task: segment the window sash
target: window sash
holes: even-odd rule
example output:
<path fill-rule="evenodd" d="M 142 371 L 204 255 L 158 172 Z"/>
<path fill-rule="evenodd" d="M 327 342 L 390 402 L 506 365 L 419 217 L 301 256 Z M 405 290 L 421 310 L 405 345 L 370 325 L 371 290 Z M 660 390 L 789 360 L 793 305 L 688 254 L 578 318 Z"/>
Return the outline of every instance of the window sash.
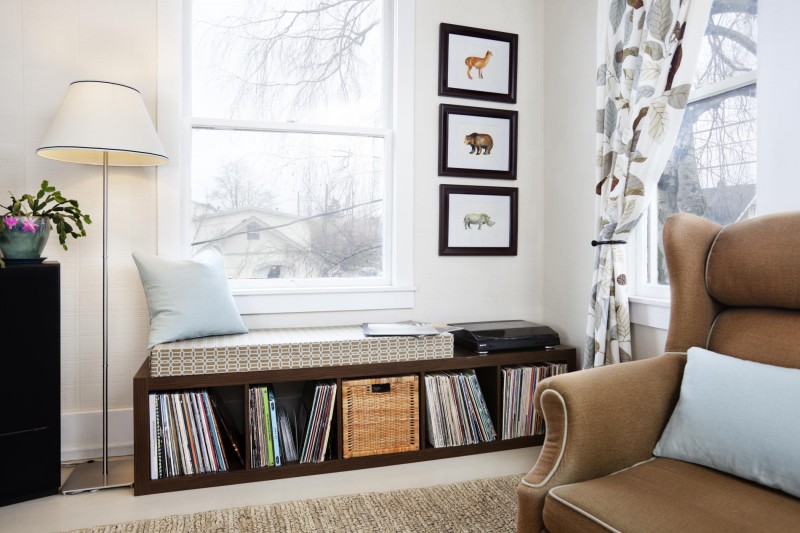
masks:
<path fill-rule="evenodd" d="M 300 279 L 283 278 L 239 279 L 229 279 L 229 284 L 235 295 L 269 294 L 273 289 L 300 288 L 315 289 L 359 287 L 392 286 L 397 282 L 393 267 L 394 241 L 391 229 L 393 221 L 389 219 L 393 202 L 393 173 L 392 149 L 393 133 L 391 129 L 362 127 L 321 125 L 275 122 L 221 119 L 191 118 L 191 131 L 200 129 L 218 131 L 266 132 L 333 135 L 375 138 L 384 140 L 384 195 L 383 208 L 384 212 L 383 251 L 383 275 L 375 277 L 314 278 Z"/>
<path fill-rule="evenodd" d="M 392 31 L 386 31 L 384 93 L 385 122 L 393 128 L 370 128 L 215 119 L 190 116 L 190 53 L 191 18 L 189 0 L 163 0 L 158 3 L 158 110 L 158 128 L 171 162 L 158 169 L 158 254 L 166 256 L 187 258 L 191 256 L 191 175 L 191 135 L 194 128 L 276 131 L 353 135 L 383 138 L 385 147 L 385 176 L 387 180 L 384 210 L 386 228 L 384 246 L 384 271 L 392 273 L 382 278 L 336 279 L 340 286 L 312 282 L 303 287 L 293 281 L 276 288 L 273 280 L 231 280 L 232 291 L 242 314 L 410 308 L 414 306 L 413 265 L 413 163 L 414 19 L 415 3 L 401 0 L 384 0 L 384 24 Z M 395 54 L 394 50 L 404 50 L 403 54 Z M 392 157 L 395 152 L 404 157 Z"/>
<path fill-rule="evenodd" d="M 649 207 L 634 232 L 630 249 L 632 252 L 629 257 L 628 270 L 633 273 L 634 297 L 647 299 L 670 300 L 670 286 L 648 281 L 657 278 L 657 252 L 658 230 L 657 209 L 653 208 L 657 197 L 654 193 Z M 756 85 L 757 75 L 757 69 L 730 78 L 692 90 L 687 104 L 694 103 L 726 94 L 747 86 Z"/>

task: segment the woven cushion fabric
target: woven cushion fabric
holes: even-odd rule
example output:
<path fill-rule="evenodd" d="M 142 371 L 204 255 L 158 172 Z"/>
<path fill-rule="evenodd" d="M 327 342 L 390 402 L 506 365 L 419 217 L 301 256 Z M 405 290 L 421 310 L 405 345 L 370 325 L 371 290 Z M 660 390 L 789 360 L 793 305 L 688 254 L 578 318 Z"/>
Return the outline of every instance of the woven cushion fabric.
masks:
<path fill-rule="evenodd" d="M 718 235 L 709 253 L 706 268 L 706 284 L 709 294 L 718 301 L 728 306 L 736 307 L 749 306 L 800 309 L 800 211 L 759 217 L 725 227 Z"/>
<path fill-rule="evenodd" d="M 675 460 L 657 458 L 605 477 L 552 489 L 545 502 L 544 511 L 544 524 L 550 533 L 599 532 L 615 531 L 629 532 L 672 533 L 680 531 L 732 533 L 762 531 L 795 531 L 800 520 L 800 500 L 780 492 L 707 468 Z"/>
<path fill-rule="evenodd" d="M 787 310 L 762 308 L 733 308 L 724 311 L 718 316 L 709 335 L 707 348 L 712 351 L 752 361 L 789 368 L 800 368 L 800 312 Z"/>
<path fill-rule="evenodd" d="M 688 351 L 678 403 L 653 453 L 657 456 L 682 460 L 710 467 L 784 491 L 800 498 L 800 382 L 800 369 L 778 367 L 734 358 L 697 348 L 692 348 Z"/>
<path fill-rule="evenodd" d="M 449 358 L 453 357 L 453 336 L 449 333 L 420 337 L 409 336 L 395 337 L 365 337 L 361 325 L 346 326 L 262 329 L 253 330 L 246 334 L 203 338 L 160 344 L 153 347 L 150 358 L 151 377 L 155 377 L 291 369 Z"/>

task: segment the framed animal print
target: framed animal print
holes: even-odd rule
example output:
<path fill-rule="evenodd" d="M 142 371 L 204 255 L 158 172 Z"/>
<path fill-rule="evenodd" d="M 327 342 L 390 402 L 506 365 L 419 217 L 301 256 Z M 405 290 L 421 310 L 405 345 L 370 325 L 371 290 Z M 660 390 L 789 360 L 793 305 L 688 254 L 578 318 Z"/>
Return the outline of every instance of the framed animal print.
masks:
<path fill-rule="evenodd" d="M 518 36 L 514 34 L 442 23 L 440 27 L 439 72 L 439 95 L 511 103 L 516 103 Z"/>
<path fill-rule="evenodd" d="M 505 179 L 515 180 L 517 173 L 517 111 L 440 104 L 439 125 L 439 148 L 438 175 L 445 176 Z"/>
<path fill-rule="evenodd" d="M 518 189 L 507 187 L 466 186 L 446 184 L 441 184 L 440 191 L 439 255 L 517 255 L 518 217 Z"/>

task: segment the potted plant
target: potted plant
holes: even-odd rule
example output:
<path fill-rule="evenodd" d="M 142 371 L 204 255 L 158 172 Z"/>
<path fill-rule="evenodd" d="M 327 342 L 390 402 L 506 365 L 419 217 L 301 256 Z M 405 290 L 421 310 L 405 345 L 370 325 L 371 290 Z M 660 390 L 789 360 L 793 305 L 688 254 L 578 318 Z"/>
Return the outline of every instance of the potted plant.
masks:
<path fill-rule="evenodd" d="M 61 192 L 44 180 L 41 184 L 40 189 L 35 195 L 25 194 L 18 199 L 11 193 L 11 204 L 2 207 L 6 211 L 5 215 L 0 208 L 0 251 L 4 257 L 0 261 L 0 266 L 5 266 L 3 260 L 8 261 L 34 263 L 43 261 L 41 254 L 49 236 L 52 224 L 58 234 L 60 244 L 67 250 L 66 240 L 68 236 L 78 238 L 86 235 L 84 224 L 91 224 L 90 216 L 82 212 L 77 201 L 64 198 Z"/>

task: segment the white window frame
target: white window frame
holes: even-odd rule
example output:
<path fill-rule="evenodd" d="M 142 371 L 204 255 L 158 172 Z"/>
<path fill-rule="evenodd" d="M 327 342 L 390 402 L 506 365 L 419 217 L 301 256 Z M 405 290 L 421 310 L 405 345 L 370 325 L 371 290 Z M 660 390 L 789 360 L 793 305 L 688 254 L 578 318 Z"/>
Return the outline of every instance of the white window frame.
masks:
<path fill-rule="evenodd" d="M 343 311 L 414 308 L 415 289 L 413 279 L 413 169 L 414 18 L 415 2 L 404 0 L 382 0 L 393 16 L 384 19 L 393 29 L 387 48 L 386 66 L 391 69 L 394 87 L 387 88 L 392 97 L 389 110 L 392 130 L 352 128 L 353 132 L 379 136 L 385 139 L 387 184 L 383 213 L 387 227 L 384 258 L 388 273 L 383 285 L 376 285 L 374 279 L 349 280 L 347 285 L 332 287 L 299 286 L 291 282 L 279 287 L 268 288 L 258 280 L 231 280 L 231 289 L 241 314 Z M 191 205 L 191 128 L 200 126 L 215 129 L 235 127 L 235 121 L 190 118 L 190 70 L 187 48 L 191 25 L 189 0 L 159 0 L 158 6 L 158 131 L 171 162 L 158 168 L 158 253 L 163 256 L 187 258 L 191 256 L 190 243 Z M 303 125 L 295 130 L 313 133 L 332 133 L 329 127 Z M 278 125 L 264 122 L 258 126 L 261 131 L 275 131 Z M 287 129 L 286 124 L 279 124 L 282 131 Z"/>
<path fill-rule="evenodd" d="M 652 208 L 657 198 L 657 193 L 654 193 L 647 211 L 635 229 L 629 241 L 628 269 L 635 293 L 629 297 L 630 302 L 637 304 L 631 307 L 631 319 L 633 323 L 666 329 L 669 322 L 670 286 L 647 282 L 650 277 L 647 272 L 649 250 L 647 248 L 648 241 L 653 242 L 658 236 L 657 210 Z M 757 68 L 730 78 L 692 90 L 689 100 L 689 104 L 749 86 L 757 85 Z M 647 235 L 648 230 L 651 234 Z"/>

